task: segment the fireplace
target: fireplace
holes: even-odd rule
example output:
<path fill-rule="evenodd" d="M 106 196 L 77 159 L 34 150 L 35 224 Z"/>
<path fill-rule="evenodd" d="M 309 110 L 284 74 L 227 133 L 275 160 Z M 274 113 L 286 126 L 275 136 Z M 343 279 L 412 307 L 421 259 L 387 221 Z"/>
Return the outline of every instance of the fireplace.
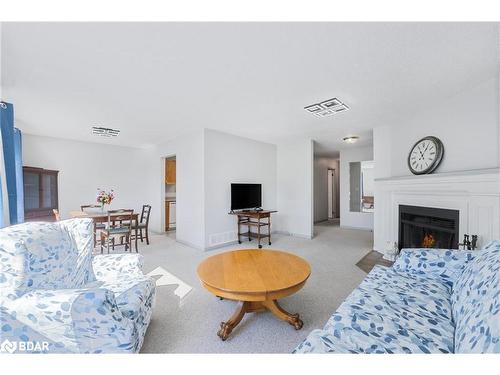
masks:
<path fill-rule="evenodd" d="M 403 248 L 441 248 L 458 249 L 459 233 L 459 211 L 455 210 L 427 207 L 403 205 L 399 205 L 399 241 L 398 246 L 400 250 Z"/>

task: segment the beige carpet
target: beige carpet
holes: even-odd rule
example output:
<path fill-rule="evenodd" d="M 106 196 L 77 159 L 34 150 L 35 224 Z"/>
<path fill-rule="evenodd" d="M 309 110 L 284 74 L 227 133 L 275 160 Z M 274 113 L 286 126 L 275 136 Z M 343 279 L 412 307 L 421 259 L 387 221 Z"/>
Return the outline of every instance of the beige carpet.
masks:
<path fill-rule="evenodd" d="M 329 317 L 345 298 L 362 280 L 366 274 L 355 264 L 372 249 L 372 233 L 367 231 L 343 229 L 328 223 L 315 225 L 316 237 L 312 240 L 280 235 L 274 236 L 272 248 L 288 251 L 303 257 L 311 264 L 312 274 L 304 288 L 295 295 L 281 300 L 283 307 L 293 313 L 298 312 L 304 322 L 303 328 L 297 332 L 291 325 L 277 319 L 269 312 L 247 314 L 226 341 L 222 342 L 216 334 L 221 321 L 227 320 L 233 313 L 236 303 L 232 301 L 220 300 L 201 287 L 196 275 L 197 264 L 204 258 L 216 253 L 232 249 L 253 247 L 254 242 L 230 246 L 210 252 L 204 252 L 176 243 L 171 235 L 153 235 L 149 246 L 142 244 L 140 251 L 145 257 L 145 273 L 160 267 L 193 288 L 182 299 L 174 293 L 178 285 L 160 285 L 157 289 L 157 300 L 152 319 L 142 350 L 145 353 L 289 353 L 303 340 L 312 329 L 323 327 Z"/>

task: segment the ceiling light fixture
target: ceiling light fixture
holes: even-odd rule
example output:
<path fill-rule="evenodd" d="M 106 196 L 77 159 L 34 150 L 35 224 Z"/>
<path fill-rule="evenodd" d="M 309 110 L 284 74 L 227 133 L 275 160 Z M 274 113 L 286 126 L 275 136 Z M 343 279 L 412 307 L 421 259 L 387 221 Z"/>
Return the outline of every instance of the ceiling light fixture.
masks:
<path fill-rule="evenodd" d="M 103 137 L 116 137 L 119 135 L 120 131 L 120 130 L 102 127 L 99 127 L 96 126 L 92 127 L 92 134 Z"/>
<path fill-rule="evenodd" d="M 337 98 L 332 98 L 319 103 L 314 104 L 304 107 L 305 110 L 314 115 L 318 117 L 325 117 L 330 116 L 336 113 L 342 112 L 347 110 L 350 108 L 346 104 L 342 102 Z"/>
<path fill-rule="evenodd" d="M 347 143 L 352 144 L 358 141 L 359 139 L 359 137 L 357 136 L 348 136 L 343 138 L 343 141 Z"/>

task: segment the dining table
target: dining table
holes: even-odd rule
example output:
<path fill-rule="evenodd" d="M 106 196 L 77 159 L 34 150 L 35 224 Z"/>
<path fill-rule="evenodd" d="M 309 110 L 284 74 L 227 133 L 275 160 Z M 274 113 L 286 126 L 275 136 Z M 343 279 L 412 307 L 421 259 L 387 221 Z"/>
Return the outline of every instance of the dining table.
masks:
<path fill-rule="evenodd" d="M 70 213 L 71 217 L 76 218 L 90 218 L 93 220 L 94 228 L 93 232 L 94 234 L 94 246 L 96 243 L 96 239 L 97 225 L 100 223 L 104 223 L 108 222 L 108 212 L 104 211 L 100 212 L 96 211 L 71 211 Z M 137 224 L 139 219 L 139 213 L 132 213 L 132 220 L 135 224 L 134 226 L 133 224 L 134 236 L 135 249 L 138 253 L 138 228 Z M 109 214 L 111 221 L 113 221 L 113 217 L 118 218 L 123 217 L 123 213 L 118 213 L 114 214 Z"/>

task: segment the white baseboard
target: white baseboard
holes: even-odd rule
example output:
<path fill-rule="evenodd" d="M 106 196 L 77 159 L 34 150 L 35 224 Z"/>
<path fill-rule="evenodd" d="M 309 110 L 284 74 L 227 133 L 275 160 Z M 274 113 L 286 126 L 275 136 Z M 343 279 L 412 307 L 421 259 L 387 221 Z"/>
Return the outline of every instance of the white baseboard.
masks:
<path fill-rule="evenodd" d="M 193 248 L 197 250 L 204 251 L 212 251 L 224 247 L 232 245 L 238 244 L 238 240 L 235 240 L 217 244 L 212 246 L 199 246 L 187 241 L 176 239 L 176 242 Z M 306 239 L 310 240 L 313 238 L 312 236 L 298 233 L 294 233 L 283 231 L 276 230 L 271 232 L 273 234 L 277 234 L 289 236 Z M 254 237 L 252 241 L 257 241 Z"/>
<path fill-rule="evenodd" d="M 312 239 L 313 237 L 312 235 L 308 235 L 297 233 L 296 233 L 285 231 L 284 231 L 279 230 L 273 233 L 284 235 L 301 238 L 306 239 Z"/>
<path fill-rule="evenodd" d="M 206 251 L 210 251 L 214 250 L 227 246 L 231 245 L 238 244 L 238 241 L 236 240 L 232 241 L 231 241 L 214 245 L 212 246 L 207 246 L 202 250 Z"/>
<path fill-rule="evenodd" d="M 234 245 L 238 244 L 238 240 L 233 240 L 235 241 L 231 241 L 211 246 L 206 247 L 202 250 L 206 251 L 210 251 L 218 249 L 227 246 Z M 306 239 L 312 239 L 312 236 L 308 236 L 303 234 L 293 233 L 292 233 L 285 231 L 274 231 L 270 232 L 273 234 L 277 234 L 289 236 Z M 254 237 L 251 241 L 257 241 Z M 246 242 L 248 242 L 243 240 L 242 243 Z"/>
<path fill-rule="evenodd" d="M 329 222 L 339 222 L 340 220 L 340 218 L 326 218 L 328 219 L 323 219 L 314 221 L 315 226 L 317 224 Z"/>
<path fill-rule="evenodd" d="M 199 250 L 204 251 L 205 249 L 204 247 L 196 245 L 187 241 L 182 240 L 178 239 L 175 240 L 175 241 L 181 244 L 188 246 L 197 250 Z"/>
<path fill-rule="evenodd" d="M 361 230 L 373 232 L 373 230 L 372 228 L 360 227 L 350 226 L 340 225 L 340 228 L 343 229 L 350 229 Z"/>

